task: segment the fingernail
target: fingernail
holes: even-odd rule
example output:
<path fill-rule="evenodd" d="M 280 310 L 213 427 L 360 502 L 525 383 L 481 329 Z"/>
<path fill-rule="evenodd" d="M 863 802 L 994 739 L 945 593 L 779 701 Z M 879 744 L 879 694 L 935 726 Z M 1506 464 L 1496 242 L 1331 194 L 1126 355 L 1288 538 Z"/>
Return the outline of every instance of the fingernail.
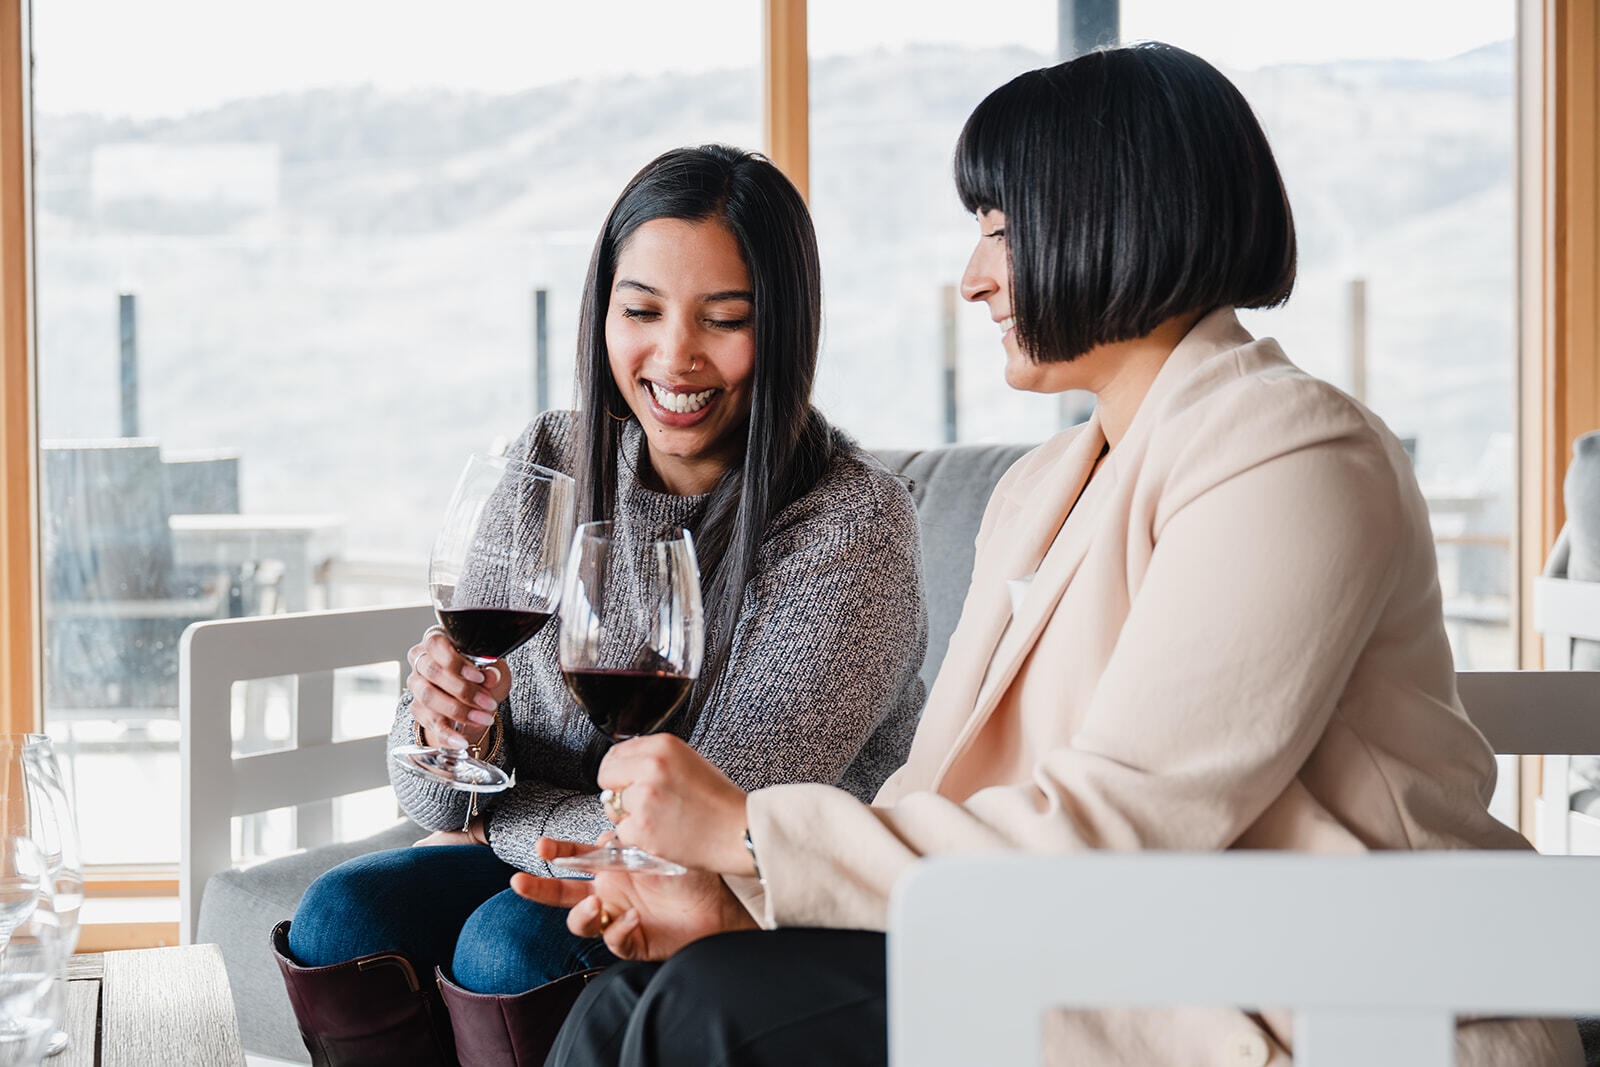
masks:
<path fill-rule="evenodd" d="M 479 693 L 475 699 L 475 703 L 480 707 L 488 711 L 492 712 L 496 710 L 498 705 L 494 699 L 488 695 Z"/>
<path fill-rule="evenodd" d="M 473 683 L 483 683 L 485 676 L 482 671 L 470 666 L 462 670 L 461 675 L 466 680 Z"/>
<path fill-rule="evenodd" d="M 466 739 L 455 733 L 449 733 L 442 739 L 445 747 L 456 749 L 463 749 L 467 747 L 467 743 Z"/>
<path fill-rule="evenodd" d="M 479 711 L 474 711 L 469 713 L 468 718 L 470 722 L 479 725 L 487 725 L 491 724 L 495 721 L 495 717 L 492 713 Z"/>

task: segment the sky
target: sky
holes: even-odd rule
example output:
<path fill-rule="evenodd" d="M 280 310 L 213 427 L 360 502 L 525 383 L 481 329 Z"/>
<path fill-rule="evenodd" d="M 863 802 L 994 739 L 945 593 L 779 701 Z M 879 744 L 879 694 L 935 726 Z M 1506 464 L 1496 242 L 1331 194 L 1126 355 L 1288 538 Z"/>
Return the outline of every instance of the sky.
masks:
<path fill-rule="evenodd" d="M 755 66 L 761 54 L 760 0 L 603 0 L 591 3 L 541 0 L 291 0 L 252 5 L 230 0 L 32 0 L 36 109 L 47 112 L 86 111 L 146 118 L 202 110 L 231 99 L 318 87 L 371 84 L 394 91 L 440 87 L 504 94 L 568 79 Z M 1123 38 L 1168 40 L 1232 69 L 1343 58 L 1441 58 L 1513 36 L 1516 0 L 1453 0 L 1446 19 L 1434 0 L 1123 0 Z M 1056 0 L 990 0 L 979 9 L 965 0 L 810 0 L 808 35 L 813 56 L 841 55 L 921 43 L 984 47 L 1014 43 L 1054 53 Z"/>

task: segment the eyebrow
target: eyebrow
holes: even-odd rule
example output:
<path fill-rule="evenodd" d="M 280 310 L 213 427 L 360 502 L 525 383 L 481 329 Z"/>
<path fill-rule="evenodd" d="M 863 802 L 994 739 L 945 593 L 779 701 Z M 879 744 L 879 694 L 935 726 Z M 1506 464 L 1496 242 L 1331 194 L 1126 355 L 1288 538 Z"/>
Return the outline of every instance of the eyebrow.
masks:
<path fill-rule="evenodd" d="M 740 300 L 753 303 L 753 292 L 748 290 L 721 290 L 700 296 L 703 303 Z M 662 296 L 660 290 L 642 282 L 630 279 L 620 279 L 615 283 L 614 290 L 637 290 L 656 297 Z"/>

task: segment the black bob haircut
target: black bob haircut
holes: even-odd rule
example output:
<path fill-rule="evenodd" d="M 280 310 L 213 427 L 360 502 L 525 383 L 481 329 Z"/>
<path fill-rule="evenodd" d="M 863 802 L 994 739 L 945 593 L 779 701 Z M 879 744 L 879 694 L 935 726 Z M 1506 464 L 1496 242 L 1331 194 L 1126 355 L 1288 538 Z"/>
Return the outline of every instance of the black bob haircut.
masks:
<path fill-rule="evenodd" d="M 1201 58 L 1168 44 L 1150 43 L 1092 52 L 1061 64 L 1025 73 L 991 93 L 968 118 L 955 148 L 955 181 L 968 211 L 1003 212 L 1012 310 L 1021 348 L 1039 362 L 1072 360 L 1098 345 L 1140 338 L 1171 317 L 1229 306 L 1261 309 L 1288 300 L 1296 274 L 1296 242 L 1290 206 L 1267 139 L 1246 100 L 1228 79 Z"/>
<path fill-rule="evenodd" d="M 630 180 L 610 210 L 592 253 L 581 303 L 577 351 L 577 509 L 580 522 L 612 518 L 618 462 L 633 463 L 621 453 L 623 424 L 607 413 L 630 411 L 612 376 L 605 339 L 605 325 L 618 258 L 638 227 L 656 219 L 720 222 L 733 234 L 751 280 L 755 356 L 750 385 L 750 411 L 742 442 L 742 454 L 714 486 L 690 523 L 700 566 L 708 643 L 701 674 L 671 726 L 688 736 L 726 661 L 747 583 L 753 575 L 762 537 L 773 515 L 816 485 L 830 464 L 832 430 L 810 403 L 821 325 L 820 264 L 811 214 L 795 186 L 766 157 L 721 144 L 670 150 L 648 163 Z"/>

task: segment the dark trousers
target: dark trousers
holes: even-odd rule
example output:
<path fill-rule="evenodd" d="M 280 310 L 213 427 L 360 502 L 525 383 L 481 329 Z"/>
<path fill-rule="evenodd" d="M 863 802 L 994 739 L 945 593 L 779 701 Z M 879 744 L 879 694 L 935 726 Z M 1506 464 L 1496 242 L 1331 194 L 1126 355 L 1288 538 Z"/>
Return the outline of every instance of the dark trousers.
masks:
<path fill-rule="evenodd" d="M 725 933 L 690 944 L 664 963 L 620 963 L 592 982 L 571 1012 L 545 1067 L 758 1067 L 825 1064 L 835 1067 L 881 1067 L 887 1060 L 885 936 L 879 933 L 815 929 Z"/>

